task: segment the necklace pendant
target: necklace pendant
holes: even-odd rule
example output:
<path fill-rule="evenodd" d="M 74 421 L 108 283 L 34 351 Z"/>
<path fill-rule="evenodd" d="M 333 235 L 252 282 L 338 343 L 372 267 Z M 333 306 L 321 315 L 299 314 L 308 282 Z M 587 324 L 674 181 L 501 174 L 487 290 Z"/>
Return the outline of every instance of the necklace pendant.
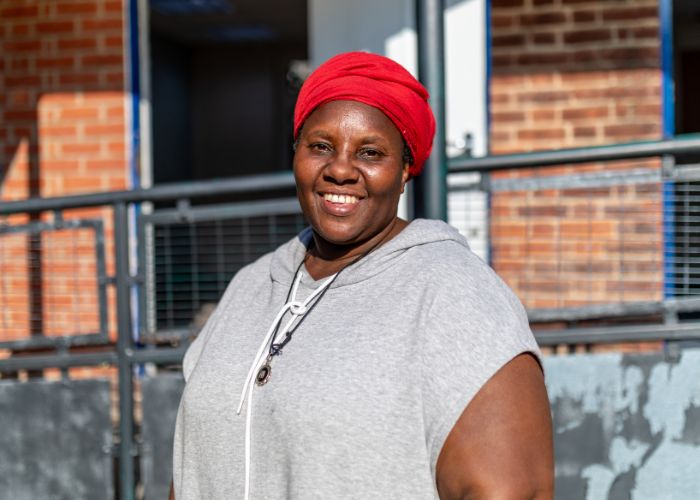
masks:
<path fill-rule="evenodd" d="M 256 377 L 256 383 L 258 386 L 262 386 L 266 384 L 269 380 L 271 376 L 271 367 L 270 363 L 271 361 L 271 357 L 268 357 L 265 363 L 258 371 Z"/>

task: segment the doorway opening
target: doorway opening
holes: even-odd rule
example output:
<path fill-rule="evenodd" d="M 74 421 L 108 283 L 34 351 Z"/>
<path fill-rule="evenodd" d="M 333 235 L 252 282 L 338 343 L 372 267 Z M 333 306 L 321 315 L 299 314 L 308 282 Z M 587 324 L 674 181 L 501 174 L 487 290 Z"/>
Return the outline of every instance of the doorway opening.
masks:
<path fill-rule="evenodd" d="M 257 174 L 289 169 L 291 165 L 293 107 L 299 88 L 291 69 L 295 61 L 306 61 L 308 50 L 307 9 L 306 0 L 149 0 L 150 71 L 152 118 L 153 184 Z"/>

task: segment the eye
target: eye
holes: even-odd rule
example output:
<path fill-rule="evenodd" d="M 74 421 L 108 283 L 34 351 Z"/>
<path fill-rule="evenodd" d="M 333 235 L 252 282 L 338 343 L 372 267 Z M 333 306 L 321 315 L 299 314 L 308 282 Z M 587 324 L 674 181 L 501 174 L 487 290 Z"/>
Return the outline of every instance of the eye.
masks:
<path fill-rule="evenodd" d="M 360 150 L 359 155 L 362 158 L 370 160 L 376 160 L 382 158 L 384 155 L 384 153 L 377 149 L 373 148 L 364 148 Z"/>
<path fill-rule="evenodd" d="M 330 145 L 326 143 L 320 142 L 309 143 L 308 147 L 312 152 L 323 153 L 329 152 L 333 150 L 332 149 Z"/>

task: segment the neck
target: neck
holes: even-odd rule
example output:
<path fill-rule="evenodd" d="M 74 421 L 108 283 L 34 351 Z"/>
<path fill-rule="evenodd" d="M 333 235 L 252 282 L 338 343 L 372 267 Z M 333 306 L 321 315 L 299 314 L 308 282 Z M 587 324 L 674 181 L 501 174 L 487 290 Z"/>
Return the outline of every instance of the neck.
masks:
<path fill-rule="evenodd" d="M 338 245 L 325 241 L 315 232 L 313 233 L 314 243 L 307 256 L 305 264 L 307 271 L 315 281 L 336 273 L 392 239 L 407 226 L 408 222 L 397 217 L 383 230 L 369 239 L 359 244 L 343 245 Z"/>

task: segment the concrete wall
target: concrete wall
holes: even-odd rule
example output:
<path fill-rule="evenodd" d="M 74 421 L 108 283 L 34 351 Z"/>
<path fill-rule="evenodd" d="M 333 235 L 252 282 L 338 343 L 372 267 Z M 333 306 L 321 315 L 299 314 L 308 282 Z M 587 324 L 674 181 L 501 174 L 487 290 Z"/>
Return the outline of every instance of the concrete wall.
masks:
<path fill-rule="evenodd" d="M 548 390 L 553 412 L 557 486 L 556 499 L 609 500 L 694 499 L 700 497 L 700 366 L 700 349 L 686 349 L 678 359 L 666 359 L 663 354 L 628 355 L 614 354 L 555 356 L 544 359 Z"/>

